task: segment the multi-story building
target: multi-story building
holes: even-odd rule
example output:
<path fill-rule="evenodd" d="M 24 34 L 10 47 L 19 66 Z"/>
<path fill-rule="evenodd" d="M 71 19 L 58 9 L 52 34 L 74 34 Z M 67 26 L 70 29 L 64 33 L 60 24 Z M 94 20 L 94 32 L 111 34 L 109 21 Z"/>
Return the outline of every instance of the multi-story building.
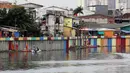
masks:
<path fill-rule="evenodd" d="M 108 5 L 108 14 L 111 15 L 115 15 L 115 10 L 118 9 L 123 9 L 122 13 L 129 13 L 130 11 L 130 4 L 129 6 L 130 0 L 78 0 L 78 6 L 82 6 L 84 9 L 85 10 L 95 11 L 94 12 L 96 11 L 96 6 L 103 5 Z"/>
<path fill-rule="evenodd" d="M 23 6 L 27 11 L 30 15 L 32 15 L 35 20 L 37 20 L 38 17 L 36 16 L 40 15 L 38 13 L 39 9 L 43 7 L 43 5 L 41 5 L 33 3 L 27 3 L 23 4 L 20 4 L 20 6 Z"/>
<path fill-rule="evenodd" d="M 69 9 L 66 9 L 61 7 L 53 6 L 49 6 L 51 7 L 44 8 L 42 12 L 44 12 L 41 14 L 45 14 L 46 18 L 47 19 L 43 19 L 47 22 L 44 22 L 42 26 L 41 27 L 41 28 L 43 32 L 44 35 L 47 31 L 45 31 L 47 26 L 48 30 L 48 32 L 54 36 L 55 36 L 59 33 L 62 33 L 63 32 L 64 24 L 64 17 L 72 17 L 73 15 L 73 10 Z"/>
<path fill-rule="evenodd" d="M 84 9 L 91 10 L 95 10 L 95 8 L 90 6 L 99 5 L 107 5 L 107 0 L 78 0 L 78 6 L 82 6 Z"/>

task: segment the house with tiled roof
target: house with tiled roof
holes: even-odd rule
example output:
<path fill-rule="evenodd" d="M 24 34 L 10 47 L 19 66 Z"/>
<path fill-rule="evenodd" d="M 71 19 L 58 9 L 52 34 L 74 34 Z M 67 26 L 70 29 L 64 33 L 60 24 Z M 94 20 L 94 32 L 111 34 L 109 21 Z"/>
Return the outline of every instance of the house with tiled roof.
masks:
<path fill-rule="evenodd" d="M 82 16 L 78 17 L 80 18 L 86 22 L 91 22 L 102 23 L 105 24 L 103 23 L 107 24 L 111 24 L 116 23 L 113 21 L 115 21 L 114 17 L 104 15 L 100 14 L 93 14 L 91 15 Z"/>
<path fill-rule="evenodd" d="M 12 3 L 7 1 L 0 1 L 0 9 L 7 8 L 12 8 Z"/>

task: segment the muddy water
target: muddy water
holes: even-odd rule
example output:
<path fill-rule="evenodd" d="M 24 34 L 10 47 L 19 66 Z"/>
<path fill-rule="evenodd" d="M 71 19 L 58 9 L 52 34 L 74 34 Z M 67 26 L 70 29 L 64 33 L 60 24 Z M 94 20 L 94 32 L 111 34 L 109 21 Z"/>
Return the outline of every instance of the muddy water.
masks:
<path fill-rule="evenodd" d="M 87 53 L 83 50 L 82 49 L 82 53 L 79 54 L 79 52 L 73 51 L 67 56 L 65 55 L 63 51 L 45 51 L 37 54 L 29 53 L 11 52 L 13 53 L 0 53 L 0 73 L 130 73 L 130 54 L 120 54 L 122 53 L 114 54 L 100 54 L 96 53 L 90 54 L 85 54 Z"/>

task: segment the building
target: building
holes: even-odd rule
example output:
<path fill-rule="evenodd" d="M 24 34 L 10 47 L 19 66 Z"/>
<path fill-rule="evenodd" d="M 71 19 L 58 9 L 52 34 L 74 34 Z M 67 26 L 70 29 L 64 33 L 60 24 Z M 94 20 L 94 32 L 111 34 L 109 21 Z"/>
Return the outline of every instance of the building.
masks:
<path fill-rule="evenodd" d="M 12 8 L 12 3 L 5 1 L 0 1 L 0 9 L 6 8 L 9 9 L 7 8 Z"/>
<path fill-rule="evenodd" d="M 78 2 L 78 6 L 82 6 L 84 9 L 85 10 L 95 11 L 94 12 L 96 11 L 96 6 L 103 5 L 108 5 L 108 15 L 116 16 L 115 15 L 115 11 L 118 9 L 123 9 L 122 13 L 129 13 L 130 11 L 130 7 L 129 3 L 130 5 L 130 0 L 79 0 Z"/>
<path fill-rule="evenodd" d="M 83 21 L 88 22 L 94 22 L 102 24 L 114 24 L 115 22 L 115 21 L 114 17 L 104 15 L 100 14 L 91 14 L 93 15 L 80 16 L 79 19 L 80 17 Z"/>
<path fill-rule="evenodd" d="M 38 21 L 39 19 L 38 20 L 39 16 L 39 13 L 38 13 L 41 7 L 42 9 L 43 5 L 41 5 L 33 3 L 24 3 L 26 4 L 21 4 L 18 6 L 23 6 L 27 11 L 28 13 L 32 15 L 35 20 Z"/>
<path fill-rule="evenodd" d="M 78 6 L 82 6 L 83 8 L 88 10 L 93 11 L 94 9 L 95 8 L 89 6 L 98 5 L 107 5 L 107 0 L 78 0 Z"/>
<path fill-rule="evenodd" d="M 60 7 L 54 6 L 49 6 L 51 7 L 44 8 L 42 12 L 43 12 L 43 14 L 47 17 L 44 19 L 46 22 L 42 24 L 41 29 L 42 29 L 42 33 L 45 34 L 48 32 L 50 32 L 48 33 L 54 36 L 58 36 L 63 35 L 64 27 L 64 18 L 66 17 L 70 17 L 70 19 L 73 15 L 73 10 Z M 47 26 L 48 30 L 46 32 L 46 28 Z"/>

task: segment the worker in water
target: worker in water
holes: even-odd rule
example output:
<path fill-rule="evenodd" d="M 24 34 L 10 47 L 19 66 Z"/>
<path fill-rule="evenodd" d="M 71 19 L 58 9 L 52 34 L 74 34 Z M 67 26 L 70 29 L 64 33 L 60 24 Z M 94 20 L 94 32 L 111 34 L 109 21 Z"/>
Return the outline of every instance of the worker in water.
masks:
<path fill-rule="evenodd" d="M 41 51 L 39 48 L 34 45 L 33 46 L 32 51 L 33 53 L 37 53 Z"/>

